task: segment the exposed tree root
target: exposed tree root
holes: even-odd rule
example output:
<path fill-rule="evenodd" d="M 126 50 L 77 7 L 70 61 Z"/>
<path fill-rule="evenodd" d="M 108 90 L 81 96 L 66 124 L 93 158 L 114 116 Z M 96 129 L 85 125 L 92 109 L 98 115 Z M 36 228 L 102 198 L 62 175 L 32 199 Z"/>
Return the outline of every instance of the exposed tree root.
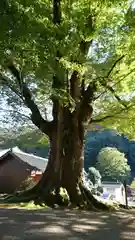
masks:
<path fill-rule="evenodd" d="M 112 208 L 112 206 L 110 206 L 97 200 L 92 194 L 89 189 L 81 183 L 79 185 L 78 201 L 76 203 L 69 200 L 69 198 L 64 198 L 60 193 L 60 188 L 56 189 L 52 187 L 52 184 L 49 184 L 45 189 L 41 188 L 34 187 L 34 188 L 27 191 L 22 192 L 14 194 L 14 195 L 7 197 L 3 200 L 4 203 L 8 203 L 8 204 L 12 203 L 16 203 L 34 201 L 34 202 L 36 205 L 40 205 L 42 206 L 44 204 L 48 206 L 53 208 L 54 207 L 57 205 L 60 207 L 77 207 L 81 209 L 94 210 L 101 210 L 105 211 L 113 209 Z"/>
<path fill-rule="evenodd" d="M 4 203 L 16 203 L 23 202 L 27 202 L 31 201 L 35 199 L 37 194 L 37 186 L 34 186 L 34 187 L 25 191 L 17 192 L 16 192 L 13 194 L 7 196 L 3 199 L 0 199 L 0 204 L 3 200 Z"/>
<path fill-rule="evenodd" d="M 80 188 L 81 192 L 84 197 L 84 201 L 86 209 L 91 209 L 96 210 L 94 209 L 103 210 L 110 210 L 110 206 L 108 206 L 108 205 L 97 200 L 92 194 L 88 188 L 81 183 L 79 186 L 80 186 Z"/>
<path fill-rule="evenodd" d="M 49 185 L 45 187 L 47 188 L 41 188 L 40 186 L 36 187 L 36 186 L 33 188 L 25 191 L 19 192 L 14 193 L 16 194 L 10 195 L 1 200 L 0 203 L 6 203 L 10 204 L 13 203 L 17 203 L 33 201 L 36 205 L 40 205 L 44 204 L 50 207 L 55 207 L 55 205 L 62 206 L 68 206 L 69 204 L 69 203 L 68 199 L 64 199 L 62 195 L 60 193 L 60 189 L 56 189 L 52 187 L 52 184 L 47 184 Z"/>

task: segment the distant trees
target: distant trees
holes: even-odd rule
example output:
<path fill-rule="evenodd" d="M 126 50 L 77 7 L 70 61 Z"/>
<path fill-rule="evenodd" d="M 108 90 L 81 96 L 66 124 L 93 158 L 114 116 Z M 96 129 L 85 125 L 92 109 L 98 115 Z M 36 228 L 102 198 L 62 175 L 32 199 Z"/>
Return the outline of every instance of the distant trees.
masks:
<path fill-rule="evenodd" d="M 41 132 L 34 128 L 26 127 L 27 128 L 22 127 L 24 128 L 19 128 L 14 131 L 12 129 L 6 130 L 2 128 L 0 128 L 0 149 L 12 148 L 16 146 L 17 146 L 21 149 L 26 152 L 29 152 L 42 157 L 46 157 L 48 156 L 49 146 L 49 142 L 47 136 L 42 134 Z"/>
<path fill-rule="evenodd" d="M 130 173 L 130 167 L 127 162 L 127 160 L 124 155 L 124 154 L 117 150 L 116 148 L 106 147 L 107 148 L 103 148 L 99 153 L 97 158 L 98 162 L 97 161 L 96 167 L 99 171 L 101 175 L 103 180 L 115 180 L 121 181 L 123 182 L 125 180 L 129 181 L 131 176 Z"/>
<path fill-rule="evenodd" d="M 119 134 L 116 130 L 110 129 L 104 129 L 106 130 L 98 131 L 89 131 L 86 137 L 85 150 L 85 168 L 88 172 L 89 167 L 91 167 L 95 166 L 97 161 L 97 157 L 101 149 L 106 147 L 110 147 L 117 148 L 120 152 L 124 153 L 124 154 L 128 161 L 129 166 L 130 164 L 132 174 L 134 175 L 135 171 L 135 141 L 131 141 L 123 134 Z"/>
<path fill-rule="evenodd" d="M 94 186 L 98 186 L 101 185 L 101 176 L 99 172 L 96 168 L 92 167 L 89 168 L 88 176 L 90 180 L 93 184 Z"/>

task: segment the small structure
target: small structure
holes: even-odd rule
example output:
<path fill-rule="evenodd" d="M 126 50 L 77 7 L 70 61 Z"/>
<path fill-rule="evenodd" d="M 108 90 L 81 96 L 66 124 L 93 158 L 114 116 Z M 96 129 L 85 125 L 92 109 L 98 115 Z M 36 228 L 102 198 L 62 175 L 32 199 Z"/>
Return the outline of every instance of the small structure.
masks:
<path fill-rule="evenodd" d="M 41 179 L 42 175 L 42 171 L 34 170 L 31 172 L 31 179 L 36 182 L 37 182 Z"/>
<path fill-rule="evenodd" d="M 15 191 L 16 190 L 18 190 L 22 183 L 24 181 L 29 177 L 33 177 L 33 170 L 34 172 L 34 179 L 37 172 L 39 180 L 46 167 L 48 160 L 34 155 L 33 154 L 29 154 L 22 151 L 17 147 L 14 147 L 16 148 L 1 150 L 0 153 L 0 193 L 11 193 Z M 40 177 L 39 175 L 40 172 Z"/>
<path fill-rule="evenodd" d="M 102 196 L 106 198 L 107 199 L 109 199 L 120 203 L 125 205 L 126 201 L 125 203 L 125 189 L 123 184 L 119 182 L 104 182 L 106 181 L 102 182 L 103 191 L 104 191 Z"/>

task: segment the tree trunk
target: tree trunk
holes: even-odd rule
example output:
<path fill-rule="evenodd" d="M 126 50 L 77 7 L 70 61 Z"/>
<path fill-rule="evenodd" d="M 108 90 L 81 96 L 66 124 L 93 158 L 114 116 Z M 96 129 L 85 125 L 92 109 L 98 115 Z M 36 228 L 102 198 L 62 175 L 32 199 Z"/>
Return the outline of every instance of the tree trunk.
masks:
<path fill-rule="evenodd" d="M 44 201 L 47 205 L 52 206 L 55 204 L 61 205 L 65 204 L 59 193 L 59 189 L 62 188 L 66 189 L 69 197 L 69 202 L 66 201 L 66 205 L 70 203 L 74 206 L 89 208 L 95 207 L 93 208 L 109 209 L 106 205 L 98 202 L 93 196 L 89 190 L 84 186 L 83 182 L 82 173 L 84 161 L 83 156 L 84 129 L 81 121 L 76 118 L 76 113 L 72 113 L 66 108 L 64 108 L 60 119 L 61 125 L 60 123 L 59 134 L 55 128 L 50 139 L 50 151 L 48 164 L 46 169 L 39 183 L 36 187 L 36 196 L 38 201 Z"/>
<path fill-rule="evenodd" d="M 89 190 L 84 186 L 83 182 L 82 173 L 84 162 L 83 156 L 84 128 L 81 120 L 76 112 L 72 113 L 66 108 L 63 108 L 59 117 L 59 124 L 55 125 L 54 123 L 52 133 L 50 137 L 50 149 L 49 158 L 48 162 L 47 167 L 40 181 L 34 188 L 27 191 L 18 195 L 16 200 L 14 197 L 14 201 L 23 201 L 35 200 L 35 203 L 44 203 L 52 207 L 56 204 L 61 205 L 68 205 L 69 203 L 75 206 L 84 207 L 85 209 L 92 208 L 109 209 L 106 205 L 97 201 L 93 196 Z M 68 194 L 69 201 L 64 201 L 59 193 L 60 188 L 65 188 Z"/>

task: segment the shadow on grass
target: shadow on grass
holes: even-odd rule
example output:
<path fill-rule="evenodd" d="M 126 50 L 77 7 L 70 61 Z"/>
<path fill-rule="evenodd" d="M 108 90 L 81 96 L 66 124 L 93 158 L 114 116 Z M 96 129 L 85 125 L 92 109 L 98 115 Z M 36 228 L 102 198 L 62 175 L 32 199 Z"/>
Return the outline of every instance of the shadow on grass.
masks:
<path fill-rule="evenodd" d="M 134 212 L 129 215 L 126 211 L 121 213 L 117 212 L 113 213 L 97 212 L 90 212 L 74 210 L 38 210 L 12 209 L 0 209 L 0 240 L 8 240 L 12 239 L 15 240 L 25 240 L 29 239 L 34 240 L 56 240 L 60 239 L 67 240 L 65 239 L 74 240 L 80 239 L 83 240 L 98 240 L 102 239 L 109 240 L 122 240 L 124 239 L 129 240 L 135 239 L 135 234 L 133 238 L 123 238 L 122 233 L 125 229 L 126 213 L 130 219 L 134 216 L 135 218 Z M 127 225 L 127 231 L 131 232 L 131 225 L 128 230 L 128 223 Z"/>

